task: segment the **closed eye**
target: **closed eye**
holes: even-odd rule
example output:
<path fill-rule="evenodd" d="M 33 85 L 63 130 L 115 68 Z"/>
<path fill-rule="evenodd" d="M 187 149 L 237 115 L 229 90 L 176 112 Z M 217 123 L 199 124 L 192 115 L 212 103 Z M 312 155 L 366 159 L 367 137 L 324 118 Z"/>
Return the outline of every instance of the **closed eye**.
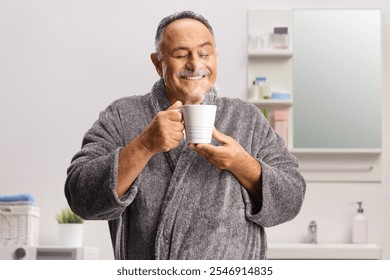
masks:
<path fill-rule="evenodd" d="M 173 57 L 177 59 L 186 58 L 188 56 L 189 52 L 187 50 L 183 49 L 177 49 L 179 50 L 175 50 L 172 54 Z"/>

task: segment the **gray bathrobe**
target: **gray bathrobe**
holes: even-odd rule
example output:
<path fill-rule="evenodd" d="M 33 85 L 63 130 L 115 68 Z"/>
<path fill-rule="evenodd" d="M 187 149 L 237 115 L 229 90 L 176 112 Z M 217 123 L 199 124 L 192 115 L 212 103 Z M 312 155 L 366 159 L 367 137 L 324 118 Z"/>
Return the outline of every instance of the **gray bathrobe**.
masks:
<path fill-rule="evenodd" d="M 98 119 L 84 137 L 81 150 L 75 155 L 69 168 L 65 188 L 65 193 L 69 204 L 75 213 L 86 219 L 108 220 L 114 252 L 115 259 L 266 259 L 266 235 L 264 229 L 293 219 L 299 212 L 304 198 L 305 182 L 297 170 L 297 160 L 284 148 L 282 139 L 272 130 L 267 121 L 256 107 L 239 99 L 225 98 L 218 98 L 215 89 L 206 95 L 203 104 L 217 104 L 217 113 L 215 123 L 216 129 L 238 141 L 244 149 L 260 162 L 262 169 L 261 179 L 263 200 L 261 204 L 254 202 L 247 191 L 230 172 L 217 168 L 184 144 L 168 152 L 154 155 L 136 179 L 127 193 L 120 199 L 116 194 L 116 186 L 119 150 L 141 133 L 150 122 L 156 113 L 169 107 L 169 103 L 165 95 L 164 83 L 161 79 L 153 87 L 151 93 L 141 96 L 131 96 L 117 100 L 101 113 Z M 219 145 L 213 138 L 213 145 Z"/>

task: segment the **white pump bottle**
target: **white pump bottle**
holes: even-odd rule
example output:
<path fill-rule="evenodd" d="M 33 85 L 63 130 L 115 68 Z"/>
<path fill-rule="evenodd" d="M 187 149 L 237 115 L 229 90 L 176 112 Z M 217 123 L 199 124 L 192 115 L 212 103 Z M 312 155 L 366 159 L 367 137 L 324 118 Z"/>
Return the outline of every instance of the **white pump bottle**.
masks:
<path fill-rule="evenodd" d="M 368 221 L 366 217 L 363 213 L 364 213 L 364 209 L 362 207 L 362 202 L 360 201 L 356 203 L 353 204 L 358 204 L 358 208 L 357 213 L 354 217 L 353 219 L 352 230 L 352 242 L 356 244 L 364 244 L 368 242 Z"/>

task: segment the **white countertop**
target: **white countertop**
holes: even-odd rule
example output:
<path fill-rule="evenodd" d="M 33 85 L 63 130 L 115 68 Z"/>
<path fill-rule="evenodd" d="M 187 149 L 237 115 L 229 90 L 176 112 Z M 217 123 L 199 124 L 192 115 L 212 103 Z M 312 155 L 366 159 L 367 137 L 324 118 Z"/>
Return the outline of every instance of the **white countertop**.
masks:
<path fill-rule="evenodd" d="M 336 243 L 321 243 L 317 244 L 299 243 L 269 243 L 267 257 L 269 259 L 367 259 L 382 259 L 382 248 L 375 244 L 358 244 Z"/>

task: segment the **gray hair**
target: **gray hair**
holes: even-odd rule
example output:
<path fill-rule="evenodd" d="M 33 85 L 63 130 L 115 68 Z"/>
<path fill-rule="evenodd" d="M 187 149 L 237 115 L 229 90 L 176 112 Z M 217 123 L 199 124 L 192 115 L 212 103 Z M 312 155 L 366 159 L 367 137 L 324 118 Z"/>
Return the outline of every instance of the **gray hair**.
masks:
<path fill-rule="evenodd" d="M 173 22 L 177 20 L 184 19 L 193 19 L 198 21 L 205 25 L 212 35 L 214 35 L 213 30 L 207 19 L 206 20 L 203 16 L 192 11 L 181 11 L 183 12 L 178 12 L 168 16 L 162 19 L 159 24 L 157 30 L 155 37 L 155 48 L 158 58 L 161 59 L 162 57 L 162 52 L 161 48 L 162 40 L 164 33 L 168 25 Z"/>

